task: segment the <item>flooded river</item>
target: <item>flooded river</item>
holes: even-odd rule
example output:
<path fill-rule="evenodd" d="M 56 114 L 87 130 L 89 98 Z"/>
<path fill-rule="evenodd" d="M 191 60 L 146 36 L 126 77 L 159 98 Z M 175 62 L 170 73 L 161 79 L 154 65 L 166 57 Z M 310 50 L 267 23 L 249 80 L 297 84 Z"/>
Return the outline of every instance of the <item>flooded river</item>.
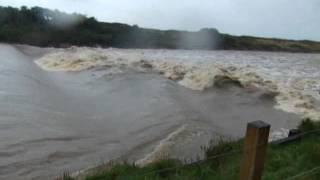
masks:
<path fill-rule="evenodd" d="M 49 48 L 45 49 L 35 47 L 0 44 L 0 51 L 0 163 L 0 179 L 52 179 L 66 171 L 72 172 L 95 166 L 113 159 L 121 159 L 143 164 L 165 157 L 185 159 L 194 159 L 204 154 L 200 146 L 207 146 L 211 140 L 216 140 L 221 137 L 232 138 L 243 137 L 247 121 L 262 120 L 272 124 L 272 131 L 279 131 L 283 128 L 288 129 L 295 127 L 303 117 L 318 118 L 317 88 L 319 84 L 320 54 L 303 54 L 225 51 L 133 50 L 82 48 L 58 49 Z M 255 74 L 244 68 L 257 69 Z M 233 68 L 243 67 L 240 72 Z M 220 67 L 217 69 L 210 69 L 211 66 Z M 306 106 L 297 106 L 302 102 Z M 301 84 L 298 88 L 297 83 Z"/>

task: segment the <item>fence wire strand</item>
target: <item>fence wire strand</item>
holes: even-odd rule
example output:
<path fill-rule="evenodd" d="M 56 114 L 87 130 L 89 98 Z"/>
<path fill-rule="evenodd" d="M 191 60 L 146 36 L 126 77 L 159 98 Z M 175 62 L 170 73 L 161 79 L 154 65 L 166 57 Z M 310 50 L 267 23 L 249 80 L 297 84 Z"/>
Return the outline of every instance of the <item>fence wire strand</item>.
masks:
<path fill-rule="evenodd" d="M 228 151 L 230 152 L 220 154 L 206 158 L 202 160 L 187 164 L 173 167 L 161 169 L 162 170 L 157 170 L 146 173 L 141 175 L 135 175 L 137 176 L 132 175 L 135 177 L 145 176 L 155 173 L 159 173 L 168 171 L 181 168 L 187 166 L 195 165 L 199 165 L 203 163 L 208 160 L 211 160 L 220 158 L 235 154 L 239 153 L 242 151 L 240 150 L 235 150 L 233 151 Z"/>
<path fill-rule="evenodd" d="M 320 171 L 320 166 L 316 167 L 312 169 L 305 171 L 294 176 L 288 178 L 285 180 L 292 180 L 302 177 L 304 177 L 318 173 L 319 169 Z"/>
<path fill-rule="evenodd" d="M 152 171 L 142 174 L 132 175 L 124 176 L 120 176 L 121 178 L 130 177 L 143 177 L 156 173 L 160 173 L 181 168 L 188 166 L 196 165 L 200 165 L 208 160 L 212 160 L 217 159 L 224 157 L 230 156 L 236 154 L 243 152 L 248 152 L 252 150 L 254 150 L 260 147 L 265 145 L 267 143 L 263 143 L 256 145 L 256 146 L 245 149 L 241 148 L 241 149 L 232 150 L 228 152 L 219 154 L 212 156 L 206 158 L 202 160 L 187 164 L 183 164 L 178 166 L 173 167 L 165 168 L 158 170 Z"/>
<path fill-rule="evenodd" d="M 261 143 L 254 147 L 252 147 L 245 149 L 244 148 L 233 150 L 223 153 L 212 156 L 199 161 L 193 162 L 188 164 L 184 164 L 177 166 L 166 168 L 161 169 L 152 171 L 142 174 L 131 175 L 123 176 L 120 175 L 119 178 L 130 178 L 136 177 L 134 178 L 141 177 L 145 177 L 152 174 L 156 173 L 160 173 L 169 171 L 181 168 L 188 166 L 195 165 L 199 165 L 207 161 L 208 160 L 212 160 L 220 158 L 229 156 L 240 153 L 248 152 L 252 150 L 254 150 L 260 147 L 261 146 L 265 145 L 265 143 Z M 297 178 L 302 177 L 313 174 L 319 170 L 320 170 L 320 166 L 319 166 L 309 170 L 305 171 L 289 178 L 285 180 L 292 180 Z M 307 135 L 315 133 L 320 132 L 320 129 L 316 129 L 316 130 L 307 131 L 297 135 L 298 137 L 302 137 Z M 268 141 L 267 144 L 269 144 Z"/>

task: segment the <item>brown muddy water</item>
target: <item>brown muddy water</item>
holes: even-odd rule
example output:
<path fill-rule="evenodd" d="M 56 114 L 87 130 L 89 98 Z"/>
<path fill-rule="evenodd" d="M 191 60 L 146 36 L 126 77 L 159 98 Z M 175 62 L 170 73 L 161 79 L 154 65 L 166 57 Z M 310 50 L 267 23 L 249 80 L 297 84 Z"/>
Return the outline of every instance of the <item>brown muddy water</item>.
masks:
<path fill-rule="evenodd" d="M 262 120 L 272 124 L 273 130 L 295 127 L 301 117 L 275 109 L 273 98 L 265 95 L 262 91 L 244 89 L 232 83 L 222 83 L 219 87 L 215 86 L 203 91 L 195 91 L 184 87 L 154 72 L 139 72 L 129 68 L 123 67 L 120 74 L 109 74 L 108 69 L 92 68 L 88 70 L 76 72 L 51 72 L 43 70 L 33 62 L 37 58 L 53 50 L 1 44 L 0 49 L 0 138 L 0 179 L 53 179 L 66 171 L 72 172 L 95 166 L 113 159 L 125 159 L 143 164 L 165 156 L 184 159 L 194 159 L 203 155 L 200 147 L 208 145 L 209 141 L 217 139 L 221 136 L 233 138 L 244 136 L 247 121 Z"/>

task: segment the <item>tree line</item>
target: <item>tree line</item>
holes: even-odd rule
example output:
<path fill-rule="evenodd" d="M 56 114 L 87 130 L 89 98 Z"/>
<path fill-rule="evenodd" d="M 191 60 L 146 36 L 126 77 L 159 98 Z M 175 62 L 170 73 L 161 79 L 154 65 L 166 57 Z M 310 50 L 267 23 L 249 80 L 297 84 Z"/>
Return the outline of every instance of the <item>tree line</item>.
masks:
<path fill-rule="evenodd" d="M 320 43 L 309 41 L 295 41 L 276 39 L 259 38 L 246 36 L 235 36 L 219 33 L 215 28 L 205 28 L 196 32 L 169 30 L 164 31 L 153 29 L 141 28 L 136 25 L 131 26 L 126 24 L 99 22 L 95 18 L 75 13 L 70 14 L 55 10 L 38 7 L 34 7 L 28 8 L 24 6 L 20 8 L 4 7 L 0 7 L 0 42 L 27 44 L 39 46 L 68 47 L 72 45 L 83 46 L 96 46 L 126 48 L 154 48 L 177 49 L 203 49 L 207 50 L 222 49 L 249 50 L 285 51 L 302 52 L 320 52 Z"/>

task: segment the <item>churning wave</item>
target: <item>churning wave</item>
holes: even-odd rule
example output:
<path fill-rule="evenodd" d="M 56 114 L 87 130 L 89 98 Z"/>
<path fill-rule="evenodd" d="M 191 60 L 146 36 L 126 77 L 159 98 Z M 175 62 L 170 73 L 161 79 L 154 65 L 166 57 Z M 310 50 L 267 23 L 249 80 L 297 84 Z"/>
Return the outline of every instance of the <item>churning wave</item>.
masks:
<path fill-rule="evenodd" d="M 320 67 L 320 60 L 319 55 L 279 53 L 254 52 L 246 54 L 235 51 L 231 51 L 227 53 L 220 51 L 193 51 L 193 52 L 181 50 L 169 51 L 171 50 L 131 50 L 72 47 L 67 49 L 58 49 L 44 56 L 36 61 L 39 66 L 46 70 L 53 71 L 82 71 L 87 69 L 98 68 L 108 69 L 115 73 L 121 73 L 121 67 L 131 68 L 144 72 L 157 72 L 174 81 L 181 85 L 194 90 L 203 91 L 226 79 L 240 83 L 242 87 L 249 89 L 259 89 L 264 91 L 269 95 L 275 97 L 276 103 L 275 108 L 300 115 L 304 118 L 309 118 L 313 120 L 320 120 L 320 110 L 316 103 L 320 98 L 319 94 L 320 90 L 320 74 L 318 70 Z"/>
<path fill-rule="evenodd" d="M 1 44 L 0 49 L 1 54 L 0 79 L 4 85 L 0 87 L 0 134 L 3 140 L 0 144 L 1 168 L 0 179 L 51 179 L 66 170 L 73 172 L 116 159 L 124 159 L 141 165 L 164 158 L 174 158 L 191 161 L 204 155 L 202 147 L 207 145 L 212 140 L 217 140 L 221 137 L 238 138 L 244 135 L 246 123 L 253 120 L 264 120 L 272 125 L 271 139 L 275 136 L 287 134 L 289 129 L 295 127 L 302 117 L 309 117 L 315 120 L 319 119 L 318 90 L 320 77 L 318 69 L 320 68 L 319 55 L 314 54 L 266 53 L 262 52 L 230 51 L 141 50 L 110 49 L 75 47 L 66 49 L 42 48 Z"/>

